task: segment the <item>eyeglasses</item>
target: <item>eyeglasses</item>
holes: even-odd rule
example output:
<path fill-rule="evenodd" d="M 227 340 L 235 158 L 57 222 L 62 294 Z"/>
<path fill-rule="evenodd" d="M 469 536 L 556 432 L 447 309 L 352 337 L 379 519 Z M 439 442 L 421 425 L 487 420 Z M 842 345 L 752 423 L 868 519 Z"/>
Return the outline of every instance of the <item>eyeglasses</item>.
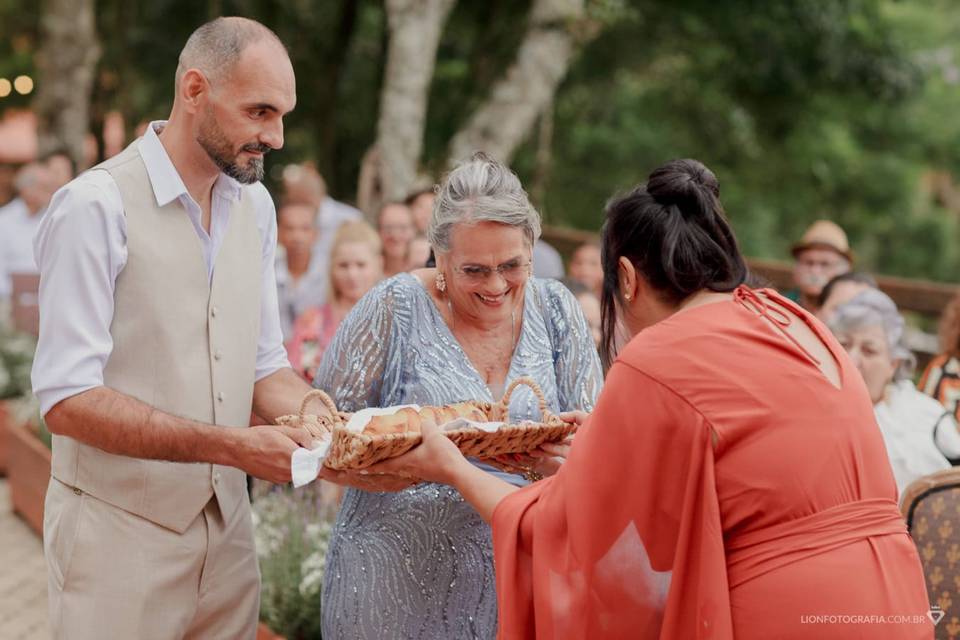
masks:
<path fill-rule="evenodd" d="M 487 266 L 475 265 L 469 265 L 461 267 L 454 267 L 454 271 L 461 274 L 466 279 L 475 282 L 485 282 L 495 272 L 507 281 L 516 281 L 530 274 L 531 261 L 525 261 L 515 260 L 504 263 L 493 268 Z"/>

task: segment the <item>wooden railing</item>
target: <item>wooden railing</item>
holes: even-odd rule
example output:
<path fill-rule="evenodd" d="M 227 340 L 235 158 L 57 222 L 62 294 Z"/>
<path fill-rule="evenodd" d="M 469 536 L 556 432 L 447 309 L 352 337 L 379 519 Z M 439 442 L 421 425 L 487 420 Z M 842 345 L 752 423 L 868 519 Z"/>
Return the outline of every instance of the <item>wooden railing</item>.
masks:
<path fill-rule="evenodd" d="M 874 274 L 879 288 L 890 296 L 901 310 L 913 312 L 928 316 L 939 316 L 948 303 L 960 292 L 960 285 Z M 785 262 L 751 258 L 747 260 L 751 270 L 767 279 L 777 288 L 792 288 L 792 265 Z"/>

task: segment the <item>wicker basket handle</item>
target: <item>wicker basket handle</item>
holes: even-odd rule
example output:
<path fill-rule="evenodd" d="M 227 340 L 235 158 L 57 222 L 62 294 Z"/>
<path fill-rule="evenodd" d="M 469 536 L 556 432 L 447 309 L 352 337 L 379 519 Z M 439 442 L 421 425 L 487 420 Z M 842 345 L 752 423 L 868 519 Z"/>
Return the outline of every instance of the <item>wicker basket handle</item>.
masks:
<path fill-rule="evenodd" d="M 322 403 L 329 411 L 331 415 L 331 421 L 336 422 L 340 421 L 339 412 L 334 401 L 327 393 L 320 389 L 314 389 L 305 394 L 300 405 L 299 414 L 300 419 L 303 420 L 305 416 L 307 406 L 309 402 L 315 399 L 319 399 Z"/>
<path fill-rule="evenodd" d="M 524 385 L 530 388 L 538 399 L 539 407 L 544 422 L 548 422 L 552 414 L 548 407 L 546 399 L 540 386 L 534 379 L 526 376 L 515 379 L 507 388 L 500 401 L 495 407 L 496 410 L 504 420 L 507 420 L 509 415 L 509 404 L 513 392 L 519 385 Z"/>

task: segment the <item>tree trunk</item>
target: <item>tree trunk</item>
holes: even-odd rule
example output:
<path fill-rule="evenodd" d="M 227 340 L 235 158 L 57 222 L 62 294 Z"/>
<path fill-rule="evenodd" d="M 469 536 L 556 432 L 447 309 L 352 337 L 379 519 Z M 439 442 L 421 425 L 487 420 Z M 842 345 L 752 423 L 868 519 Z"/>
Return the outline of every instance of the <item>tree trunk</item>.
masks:
<path fill-rule="evenodd" d="M 414 182 L 422 149 L 429 88 L 433 74 L 440 35 L 455 0 L 385 0 L 390 37 L 388 45 L 387 62 L 381 99 L 377 146 L 380 154 L 380 183 L 383 189 L 382 198 L 389 200 L 403 199 Z"/>
<path fill-rule="evenodd" d="M 34 106 L 38 117 L 39 139 L 39 151 L 41 155 L 60 149 L 67 151 L 80 168 L 85 166 L 84 144 L 89 125 L 89 110 L 93 80 L 100 49 L 95 30 L 94 0 L 47 0 L 41 16 L 41 47 L 37 57 L 38 79 Z"/>
<path fill-rule="evenodd" d="M 447 164 L 453 165 L 480 149 L 504 162 L 509 162 L 517 148 L 529 134 L 536 120 L 552 102 L 558 85 L 567 72 L 576 49 L 577 42 L 575 27 L 584 14 L 584 0 L 534 0 L 531 11 L 528 30 L 520 46 L 515 60 L 502 79 L 495 84 L 487 101 L 480 106 L 451 141 Z"/>
<path fill-rule="evenodd" d="M 533 176 L 530 187 L 530 196 L 532 201 L 538 208 L 544 223 L 548 223 L 548 213 L 545 202 L 552 161 L 552 148 L 554 129 L 554 111 L 552 104 L 546 107 L 541 115 L 539 129 Z"/>

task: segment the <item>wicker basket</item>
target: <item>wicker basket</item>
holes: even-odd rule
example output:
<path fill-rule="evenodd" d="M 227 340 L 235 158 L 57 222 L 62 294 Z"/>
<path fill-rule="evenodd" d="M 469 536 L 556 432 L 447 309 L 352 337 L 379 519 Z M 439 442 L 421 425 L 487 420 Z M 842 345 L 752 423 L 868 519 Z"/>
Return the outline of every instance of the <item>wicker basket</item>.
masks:
<path fill-rule="evenodd" d="M 490 421 L 505 421 L 508 417 L 510 399 L 514 390 L 521 385 L 530 387 L 538 399 L 542 418 L 542 423 L 507 424 L 493 432 L 486 432 L 476 429 L 467 428 L 449 431 L 444 434 L 456 443 L 465 456 L 481 458 L 490 458 L 501 455 L 531 452 L 544 443 L 561 441 L 576 431 L 576 425 L 565 422 L 550 412 L 547 402 L 539 385 L 529 377 L 522 377 L 513 381 L 506 390 L 500 402 L 491 406 L 489 414 Z"/>
<path fill-rule="evenodd" d="M 565 423 L 549 411 L 541 389 L 534 380 L 524 377 L 516 380 L 509 386 L 500 402 L 493 404 L 482 402 L 472 403 L 483 411 L 490 421 L 504 421 L 508 415 L 510 399 L 515 388 L 521 384 L 531 388 L 538 398 L 543 422 L 506 425 L 494 432 L 485 432 L 477 429 L 467 428 L 449 431 L 444 434 L 455 442 L 466 456 L 485 458 L 512 453 L 526 453 L 547 442 L 558 442 L 576 431 L 576 425 Z M 343 427 L 350 415 L 339 412 L 332 403 L 327 405 L 338 419 L 333 425 L 332 441 L 324 465 L 335 470 L 361 469 L 387 459 L 401 455 L 419 444 L 421 440 L 421 432 L 371 435 L 349 431 Z"/>
<path fill-rule="evenodd" d="M 308 425 L 317 427 L 331 434 L 335 426 L 343 421 L 345 414 L 339 412 L 332 398 L 325 392 L 319 389 L 315 389 L 308 392 L 302 399 L 298 414 L 281 416 L 275 419 L 275 424 L 285 426 L 300 427 Z M 320 400 L 330 413 L 330 417 L 323 415 L 307 414 L 306 410 L 309 403 L 316 399 Z"/>

